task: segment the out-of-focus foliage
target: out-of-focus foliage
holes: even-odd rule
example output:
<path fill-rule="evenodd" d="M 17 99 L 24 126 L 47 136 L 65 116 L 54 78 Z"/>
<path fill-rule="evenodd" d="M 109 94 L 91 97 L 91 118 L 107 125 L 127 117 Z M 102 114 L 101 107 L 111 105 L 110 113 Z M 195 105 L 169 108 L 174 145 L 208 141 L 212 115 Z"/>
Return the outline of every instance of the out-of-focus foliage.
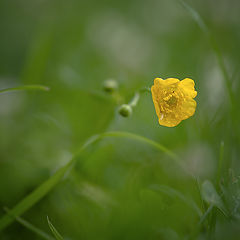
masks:
<path fill-rule="evenodd" d="M 64 239 L 161 239 L 165 240 L 190 239 L 238 239 L 240 219 L 240 163 L 239 159 L 240 117 L 238 107 L 240 49 L 239 18 L 240 2 L 236 0 L 186 1 L 204 20 L 215 43 L 210 42 L 189 13 L 177 0 L 84 1 L 78 0 L 61 1 L 31 0 L 1 0 L 0 5 L 0 89 L 37 84 L 51 87 L 49 92 L 26 91 L 0 94 L 0 219 L 5 214 L 4 207 L 11 208 L 53 175 L 56 170 L 67 163 L 90 136 L 108 131 L 119 131 L 130 132 L 154 140 L 176 154 L 182 163 L 178 165 L 168 155 L 144 143 L 125 138 L 106 138 L 91 146 L 83 153 L 72 170 L 41 200 L 20 217 L 50 235 L 47 216 Z M 196 114 L 173 129 L 159 126 L 150 93 L 143 92 L 130 117 L 124 118 L 118 114 L 119 106 L 130 101 L 137 90 L 152 86 L 154 77 L 182 79 L 188 77 L 194 79 L 198 93 Z M 0 233 L 0 239 L 44 239 L 29 228 L 16 221 Z M 223 58 L 230 81 L 233 97 L 231 102 L 214 48 L 216 44 Z M 104 81 L 112 78 L 118 82 L 117 92 L 107 93 L 104 89 Z"/>

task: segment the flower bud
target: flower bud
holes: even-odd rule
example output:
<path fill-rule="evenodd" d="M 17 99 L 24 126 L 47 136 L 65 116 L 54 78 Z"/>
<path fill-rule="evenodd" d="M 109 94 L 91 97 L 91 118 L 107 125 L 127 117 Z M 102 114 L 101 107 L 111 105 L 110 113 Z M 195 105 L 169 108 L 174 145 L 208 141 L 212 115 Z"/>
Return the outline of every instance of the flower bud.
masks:
<path fill-rule="evenodd" d="M 117 90 L 118 88 L 118 84 L 116 80 L 112 79 L 110 79 L 106 80 L 103 84 L 104 91 L 105 91 L 109 93 L 111 93 Z"/>
<path fill-rule="evenodd" d="M 121 116 L 125 117 L 129 117 L 132 113 L 132 107 L 131 106 L 127 104 L 122 104 L 124 105 L 121 105 L 118 111 Z"/>

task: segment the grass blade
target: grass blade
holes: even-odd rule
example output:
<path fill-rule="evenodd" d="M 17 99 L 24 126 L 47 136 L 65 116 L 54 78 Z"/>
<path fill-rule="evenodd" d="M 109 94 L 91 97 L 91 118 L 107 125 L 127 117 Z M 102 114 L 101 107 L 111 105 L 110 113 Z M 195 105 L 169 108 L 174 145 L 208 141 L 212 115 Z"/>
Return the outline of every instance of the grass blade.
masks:
<path fill-rule="evenodd" d="M 187 10 L 194 20 L 199 26 L 202 31 L 206 34 L 208 35 L 209 33 L 208 29 L 205 23 L 197 11 L 194 9 L 184 1 L 182 0 L 178 0 L 183 7 Z"/>
<path fill-rule="evenodd" d="M 50 221 L 47 215 L 47 219 L 49 227 L 56 240 L 65 240 L 63 238 L 56 229 Z"/>
<path fill-rule="evenodd" d="M 99 138 L 93 137 L 95 138 L 91 138 L 81 147 L 79 151 L 66 165 L 61 168 L 52 176 L 41 185 L 34 190 L 33 192 L 28 195 L 21 201 L 11 210 L 10 210 L 8 214 L 4 215 L 0 220 L 0 231 L 4 229 L 15 220 L 11 217 L 14 216 L 16 217 L 21 215 L 33 206 L 52 190 L 56 185 L 70 169 L 79 155 L 87 146 L 91 144 Z"/>
<path fill-rule="evenodd" d="M 199 222 L 199 225 L 203 224 L 206 219 L 213 209 L 214 205 L 215 204 L 210 204 L 210 205 L 203 215 L 202 216 Z"/>
<path fill-rule="evenodd" d="M 211 205 L 212 204 L 217 208 L 227 217 L 228 217 L 228 214 L 223 202 L 221 198 L 217 192 L 214 186 L 209 180 L 205 180 L 202 184 L 202 190 L 201 190 L 204 201 Z"/>
<path fill-rule="evenodd" d="M 0 90 L 0 94 L 12 92 L 18 91 L 31 90 L 49 91 L 49 87 L 41 85 L 26 85 L 17 87 L 2 89 Z"/>
<path fill-rule="evenodd" d="M 127 132 L 120 132 L 114 131 L 116 132 L 106 132 L 102 134 L 96 135 L 88 139 L 86 142 L 66 165 L 62 167 L 52 176 L 28 195 L 13 208 L 14 209 L 9 210 L 9 213 L 3 216 L 0 220 L 0 232 L 4 229 L 14 221 L 14 218 L 11 216 L 17 217 L 21 215 L 33 206 L 51 191 L 72 167 L 79 156 L 82 152 L 84 150 L 90 145 L 97 141 L 107 137 L 120 138 L 131 139 L 137 141 L 142 142 L 153 147 L 169 156 L 171 158 L 177 163 L 181 165 L 180 160 L 175 154 L 165 147 L 158 143 L 152 140 L 142 136 L 135 134 Z"/>
<path fill-rule="evenodd" d="M 9 213 L 3 216 L 0 220 L 0 230 L 2 230 L 5 228 L 15 220 L 12 216 L 17 217 L 24 213 L 25 212 L 34 205 L 46 195 L 62 178 L 68 169 L 69 169 L 71 163 L 70 161 L 67 165 L 60 169 L 51 177 L 45 182 L 37 188 L 31 193 L 16 205 L 13 209 L 9 211 Z"/>
<path fill-rule="evenodd" d="M 220 148 L 219 159 L 218 163 L 217 178 L 217 184 L 220 184 L 220 181 L 222 173 L 222 169 L 224 154 L 224 143 L 225 142 L 221 141 Z"/>
<path fill-rule="evenodd" d="M 233 94 L 231 80 L 227 71 L 222 55 L 214 38 L 210 32 L 207 26 L 203 20 L 199 13 L 183 0 L 178 0 L 183 7 L 187 10 L 193 19 L 198 25 L 203 32 L 207 37 L 211 45 L 213 50 L 215 53 L 218 63 L 223 75 L 225 81 L 225 85 L 228 92 L 229 98 L 231 105 L 235 104 L 234 103 L 234 96 Z"/>
<path fill-rule="evenodd" d="M 163 152 L 179 164 L 180 162 L 180 160 L 177 155 L 168 149 L 164 146 L 155 141 L 145 137 L 135 134 L 127 132 L 113 131 L 111 132 L 107 132 L 102 134 L 102 137 L 109 137 L 122 138 L 131 139 L 137 141 L 142 142 L 148 145 L 150 145 L 155 148 Z"/>
<path fill-rule="evenodd" d="M 14 217 L 13 215 L 13 218 L 15 218 L 17 222 L 18 222 L 23 226 L 33 232 L 39 236 L 43 239 L 48 240 L 54 240 L 54 239 L 42 230 L 32 224 L 24 219 L 19 217 Z M 8 207 L 3 209 L 8 213 L 9 211 Z"/>

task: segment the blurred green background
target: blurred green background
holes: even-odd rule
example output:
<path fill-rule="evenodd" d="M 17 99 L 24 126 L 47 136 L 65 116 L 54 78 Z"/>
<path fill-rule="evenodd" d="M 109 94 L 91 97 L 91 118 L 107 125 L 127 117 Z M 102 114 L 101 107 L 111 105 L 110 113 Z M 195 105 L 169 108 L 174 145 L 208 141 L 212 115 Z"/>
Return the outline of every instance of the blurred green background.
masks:
<path fill-rule="evenodd" d="M 240 192 L 239 185 L 240 167 L 239 122 L 240 118 L 239 105 L 240 21 L 239 16 L 240 2 L 236 0 L 219 0 L 185 1 L 202 16 L 209 30 L 205 35 L 189 12 L 178 0 L 124 0 L 120 1 L 42 0 L 0 0 L 0 85 L 0 89 L 31 84 L 39 84 L 51 87 L 49 92 L 28 91 L 0 94 L 0 218 L 5 214 L 4 207 L 11 208 L 49 178 L 62 166 L 67 163 L 78 149 L 90 136 L 107 131 L 121 131 L 134 133 L 156 141 L 175 153 L 181 160 L 184 170 L 163 152 L 143 143 L 129 139 L 107 138 L 88 148 L 81 156 L 72 170 L 41 200 L 20 217 L 50 235 L 47 216 L 64 239 L 127 239 L 161 239 L 165 240 L 190 239 L 240 239 Z M 140 88 L 152 86 L 154 77 L 175 77 L 181 79 L 189 77 L 195 80 L 198 95 L 196 99 L 198 105 L 195 115 L 174 128 L 159 126 L 150 93 L 143 93 L 130 118 L 122 118 L 117 111 L 119 106 L 111 95 L 103 91 L 103 82 L 107 79 L 115 79 L 118 83 L 122 103 L 127 103 Z M 0 232 L 0 239 L 44 239 L 16 221 Z M 228 80 L 224 76 L 222 62 L 226 69 Z"/>

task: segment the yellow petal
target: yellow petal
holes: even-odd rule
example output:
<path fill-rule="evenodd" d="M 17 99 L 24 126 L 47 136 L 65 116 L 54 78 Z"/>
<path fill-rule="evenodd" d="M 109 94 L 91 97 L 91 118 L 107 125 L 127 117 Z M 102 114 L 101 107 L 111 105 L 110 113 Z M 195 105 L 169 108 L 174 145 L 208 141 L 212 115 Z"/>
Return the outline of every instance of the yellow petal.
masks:
<path fill-rule="evenodd" d="M 177 83 L 178 81 L 179 83 L 179 80 L 175 78 L 168 78 L 164 80 L 160 78 L 155 78 L 154 81 L 154 85 L 159 86 L 166 86 Z"/>
<path fill-rule="evenodd" d="M 160 116 L 160 110 L 158 102 L 156 98 L 155 97 L 154 93 L 152 91 L 152 98 L 154 105 L 157 116 L 160 118 L 161 114 Z"/>
<path fill-rule="evenodd" d="M 196 101 L 191 98 L 189 98 L 185 100 L 182 105 L 178 111 L 181 115 L 182 120 L 184 120 L 194 115 L 196 108 L 197 104 Z"/>
<path fill-rule="evenodd" d="M 158 80 L 155 81 L 154 79 L 154 84 L 151 88 L 152 96 L 153 100 L 157 100 L 158 98 L 158 94 L 160 90 L 161 86 L 158 81 Z"/>
<path fill-rule="evenodd" d="M 187 78 L 181 81 L 175 78 L 169 78 L 165 80 L 158 78 L 154 78 L 154 84 L 151 88 L 152 98 L 157 115 L 159 119 L 159 124 L 163 126 L 172 127 L 177 126 L 181 121 L 186 119 L 190 117 L 195 113 L 196 105 L 197 105 L 193 98 L 196 97 L 197 93 L 194 88 L 194 80 Z M 174 98 L 176 100 L 174 103 L 170 103 L 170 100 Z"/>
<path fill-rule="evenodd" d="M 193 80 L 189 78 L 185 78 L 184 80 L 180 81 L 178 86 L 179 86 L 184 93 L 186 95 L 190 97 L 195 98 L 197 95 L 197 91 L 195 91 L 195 87 L 194 89 L 195 84 Z"/>
<path fill-rule="evenodd" d="M 161 114 L 161 116 L 159 118 L 159 124 L 163 126 L 172 127 L 174 127 L 178 125 L 178 124 L 183 120 L 179 119 L 179 117 L 174 114 L 176 113 L 169 113 L 167 114 Z"/>

